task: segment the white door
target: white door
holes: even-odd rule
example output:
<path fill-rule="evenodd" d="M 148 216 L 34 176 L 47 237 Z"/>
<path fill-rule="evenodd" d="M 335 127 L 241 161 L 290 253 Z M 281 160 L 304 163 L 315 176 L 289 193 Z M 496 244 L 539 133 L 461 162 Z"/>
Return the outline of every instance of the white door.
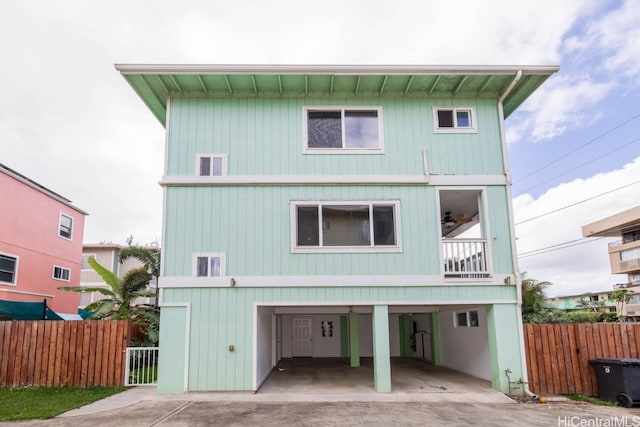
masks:
<path fill-rule="evenodd" d="M 312 357 L 312 319 L 307 317 L 293 317 L 293 342 L 292 357 Z"/>

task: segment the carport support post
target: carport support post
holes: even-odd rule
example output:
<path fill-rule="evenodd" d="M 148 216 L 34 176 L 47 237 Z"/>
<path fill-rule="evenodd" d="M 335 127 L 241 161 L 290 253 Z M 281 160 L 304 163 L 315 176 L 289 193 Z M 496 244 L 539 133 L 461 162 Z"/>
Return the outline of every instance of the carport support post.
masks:
<path fill-rule="evenodd" d="M 432 362 L 434 366 L 440 366 L 442 362 L 441 355 L 440 331 L 439 318 L 439 313 L 435 312 L 431 314 L 431 320 L 430 324 L 431 328 L 430 338 L 431 342 Z"/>
<path fill-rule="evenodd" d="M 517 305 L 513 304 L 495 304 L 487 306 L 487 325 L 492 387 L 505 393 L 522 393 L 522 387 L 518 385 L 510 391 L 508 380 L 505 371 L 510 370 L 509 376 L 513 382 L 522 379 L 524 366 L 522 362 L 520 342 L 522 332 L 519 328 Z"/>
<path fill-rule="evenodd" d="M 373 347 L 374 379 L 375 390 L 378 392 L 391 392 L 391 375 L 390 360 L 389 337 L 389 314 L 387 305 L 375 305 L 373 308 Z"/>
<path fill-rule="evenodd" d="M 359 335 L 358 313 L 354 312 L 349 312 L 349 342 L 350 364 L 351 367 L 360 367 Z"/>

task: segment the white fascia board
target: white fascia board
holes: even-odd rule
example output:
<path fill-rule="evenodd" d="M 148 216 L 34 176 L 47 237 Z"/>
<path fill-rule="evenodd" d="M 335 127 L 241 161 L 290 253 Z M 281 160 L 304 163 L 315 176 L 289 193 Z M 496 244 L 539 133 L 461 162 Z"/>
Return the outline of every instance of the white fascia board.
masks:
<path fill-rule="evenodd" d="M 222 287 L 401 287 L 434 286 L 450 287 L 475 285 L 482 286 L 502 286 L 512 282 L 511 275 L 497 275 L 487 278 L 478 278 L 462 279 L 458 278 L 446 279 L 439 275 L 359 275 L 308 276 L 234 276 L 214 277 L 166 276 L 160 277 L 159 288 L 189 288 Z"/>
<path fill-rule="evenodd" d="M 515 66 L 511 65 L 240 65 L 174 64 L 115 64 L 115 69 L 124 74 L 276 74 L 339 75 L 405 75 L 409 74 L 418 75 L 449 74 L 494 74 L 511 75 L 521 71 L 524 75 L 537 74 L 547 75 L 557 72 L 560 67 L 556 65 Z"/>

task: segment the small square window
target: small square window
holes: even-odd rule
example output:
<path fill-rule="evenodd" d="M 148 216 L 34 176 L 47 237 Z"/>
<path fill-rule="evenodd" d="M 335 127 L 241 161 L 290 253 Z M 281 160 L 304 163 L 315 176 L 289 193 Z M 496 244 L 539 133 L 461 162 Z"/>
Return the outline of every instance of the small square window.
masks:
<path fill-rule="evenodd" d="M 479 327 L 478 311 L 474 310 L 473 311 L 459 312 L 454 313 L 454 327 Z"/>
<path fill-rule="evenodd" d="M 434 117 L 434 133 L 476 133 L 477 131 L 474 118 L 475 112 L 472 107 L 455 108 L 449 107 L 433 107 Z"/>
<path fill-rule="evenodd" d="M 18 267 L 18 259 L 17 257 L 4 254 L 0 254 L 0 282 L 11 284 L 16 284 L 16 279 Z"/>
<path fill-rule="evenodd" d="M 226 155 L 210 154 L 212 155 L 199 155 L 196 167 L 199 176 L 222 176 L 226 175 Z"/>
<path fill-rule="evenodd" d="M 72 238 L 73 218 L 62 213 L 60 213 L 59 226 L 59 230 L 58 235 L 63 238 L 71 240 Z"/>
<path fill-rule="evenodd" d="M 194 272 L 196 277 L 219 277 L 224 276 L 224 254 L 196 254 L 194 261 Z"/>
<path fill-rule="evenodd" d="M 70 269 L 58 266 L 54 266 L 53 271 L 53 278 L 57 280 L 68 281 L 70 280 Z"/>

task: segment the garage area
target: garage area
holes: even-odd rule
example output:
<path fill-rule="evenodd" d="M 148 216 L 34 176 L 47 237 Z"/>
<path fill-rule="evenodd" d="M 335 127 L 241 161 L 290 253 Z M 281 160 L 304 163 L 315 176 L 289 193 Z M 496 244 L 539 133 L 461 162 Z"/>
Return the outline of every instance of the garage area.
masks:
<path fill-rule="evenodd" d="M 375 306 L 257 306 L 255 334 L 255 383 L 258 393 L 374 393 L 378 391 L 397 393 L 437 393 L 441 394 L 467 392 L 478 393 L 478 399 L 484 393 L 491 392 L 489 355 L 485 306 L 428 306 L 388 305 L 382 315 L 375 316 Z M 379 383 L 388 377 L 391 383 L 381 387 Z"/>

